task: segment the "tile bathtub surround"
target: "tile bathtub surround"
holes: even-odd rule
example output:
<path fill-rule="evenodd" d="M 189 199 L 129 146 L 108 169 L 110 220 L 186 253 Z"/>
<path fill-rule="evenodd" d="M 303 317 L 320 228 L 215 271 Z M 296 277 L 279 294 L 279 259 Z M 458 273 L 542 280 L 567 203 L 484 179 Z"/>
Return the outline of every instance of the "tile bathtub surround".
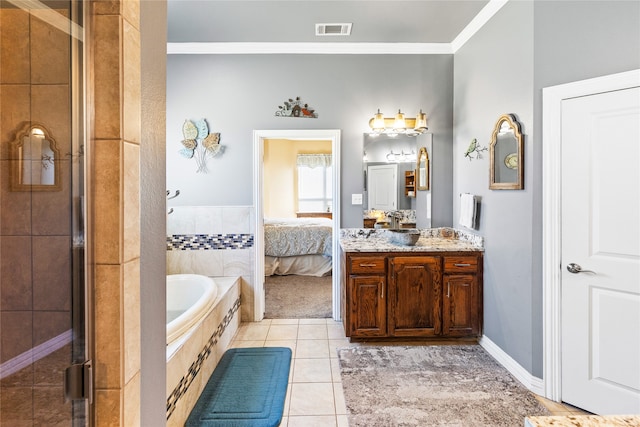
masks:
<path fill-rule="evenodd" d="M 172 206 L 174 200 L 170 199 L 166 205 L 174 210 L 167 218 L 167 274 L 176 274 L 187 273 L 211 276 L 240 276 L 242 281 L 241 292 L 243 303 L 241 309 L 242 319 L 253 319 L 253 301 L 255 276 L 254 271 L 255 250 L 254 245 L 253 206 Z M 189 190 L 181 190 L 182 194 Z M 176 190 L 171 188 L 172 193 Z"/>
<path fill-rule="evenodd" d="M 167 202 L 167 208 L 173 208 L 173 212 L 167 216 L 167 235 L 194 235 L 198 234 L 209 235 L 220 234 L 224 235 L 235 234 L 253 234 L 253 207 L 249 206 L 230 207 L 220 206 L 172 206 L 173 199 Z M 174 200 L 179 200 L 179 196 Z M 185 189 L 180 192 L 184 193 Z"/>
<path fill-rule="evenodd" d="M 240 322 L 238 313 L 240 306 L 240 280 L 236 277 L 215 278 L 221 296 L 214 309 L 203 321 L 199 327 L 188 333 L 183 342 L 173 344 L 167 348 L 167 426 L 182 426 L 196 402 L 210 376 L 221 357 L 229 346 L 232 339 L 238 329 Z"/>
<path fill-rule="evenodd" d="M 235 249 L 245 249 L 253 247 L 254 237 L 252 234 L 230 234 L 226 235 L 220 234 L 178 234 L 167 237 L 167 250 L 212 250 Z"/>

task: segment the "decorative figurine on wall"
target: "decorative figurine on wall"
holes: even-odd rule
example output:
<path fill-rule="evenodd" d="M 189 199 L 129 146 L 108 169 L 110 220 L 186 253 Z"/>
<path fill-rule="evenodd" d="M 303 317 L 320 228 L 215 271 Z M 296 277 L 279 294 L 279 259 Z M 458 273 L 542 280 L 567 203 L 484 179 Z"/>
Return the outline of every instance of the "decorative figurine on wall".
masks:
<path fill-rule="evenodd" d="M 296 97 L 295 101 L 291 98 L 284 102 L 284 105 L 278 106 L 279 110 L 275 112 L 275 115 L 281 117 L 298 117 L 313 118 L 317 118 L 317 113 L 315 113 L 315 110 L 309 108 L 308 104 L 302 105 L 302 100 L 301 102 L 300 97 Z"/>
<path fill-rule="evenodd" d="M 223 146 L 219 144 L 220 138 L 220 133 L 209 133 L 209 128 L 204 118 L 194 122 L 185 119 L 182 129 L 184 138 L 181 142 L 185 148 L 181 149 L 179 152 L 182 156 L 188 159 L 195 158 L 197 165 L 196 173 L 208 173 L 206 163 L 207 157 L 214 157 L 223 151 Z"/>
<path fill-rule="evenodd" d="M 473 153 L 475 153 L 475 157 L 476 159 L 480 159 L 482 158 L 481 153 L 482 151 L 486 151 L 489 149 L 486 147 L 482 147 L 477 143 L 477 139 L 475 137 L 471 142 L 466 151 L 464 154 L 464 156 L 469 158 L 469 162 L 470 161 L 474 158 L 472 157 Z"/>

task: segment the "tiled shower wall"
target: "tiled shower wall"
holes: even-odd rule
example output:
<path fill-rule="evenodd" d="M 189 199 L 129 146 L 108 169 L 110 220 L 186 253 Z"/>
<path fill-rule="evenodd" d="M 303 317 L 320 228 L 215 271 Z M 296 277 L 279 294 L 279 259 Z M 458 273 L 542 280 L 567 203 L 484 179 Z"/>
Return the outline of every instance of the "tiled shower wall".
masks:
<path fill-rule="evenodd" d="M 93 154 L 89 173 L 92 184 L 89 197 L 93 228 L 89 240 L 93 242 L 94 252 L 93 274 L 94 310 L 94 422 L 96 426 L 140 426 L 140 385 L 141 381 L 140 332 L 140 153 L 141 130 L 140 109 L 141 96 L 140 37 L 140 0 L 93 0 L 84 4 L 90 8 L 91 22 L 89 38 L 92 53 L 88 66 L 92 81 L 88 82 L 92 104 L 87 106 L 91 123 L 92 136 L 89 142 Z"/>
<path fill-rule="evenodd" d="M 167 274 L 180 274 L 189 273 L 210 276 L 241 277 L 241 318 L 245 320 L 253 320 L 253 309 L 255 276 L 253 271 L 255 251 L 253 243 L 254 231 L 254 207 L 179 206 L 171 208 L 171 200 L 168 205 L 172 211 L 167 217 Z"/>
<path fill-rule="evenodd" d="M 20 9 L 0 7 L 0 295 L 0 425 L 68 425 L 71 421 L 71 405 L 63 400 L 62 372 L 71 358 L 71 265 L 69 256 L 71 245 L 70 213 L 71 195 L 69 154 L 71 150 L 69 63 L 70 59 L 69 36 Z M 58 191 L 10 191 L 10 146 L 19 129 L 30 122 L 43 125 L 55 141 L 63 156 L 55 165 L 61 170 L 62 189 Z M 60 9 L 55 12 L 68 17 L 68 10 Z"/>

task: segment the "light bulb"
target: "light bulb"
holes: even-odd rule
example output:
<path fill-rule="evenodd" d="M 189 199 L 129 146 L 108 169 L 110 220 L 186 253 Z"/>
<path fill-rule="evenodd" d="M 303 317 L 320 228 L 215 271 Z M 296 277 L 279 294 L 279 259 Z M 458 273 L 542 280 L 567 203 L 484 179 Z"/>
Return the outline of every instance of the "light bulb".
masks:
<path fill-rule="evenodd" d="M 423 132 L 427 129 L 426 114 L 421 111 L 423 110 L 420 110 L 420 111 L 416 117 L 415 124 L 414 128 L 416 131 Z"/>
<path fill-rule="evenodd" d="M 399 110 L 395 117 L 394 125 L 393 127 L 395 131 L 401 132 L 405 130 L 406 128 L 405 117 L 403 113 Z"/>
<path fill-rule="evenodd" d="M 375 113 L 372 125 L 372 129 L 376 132 L 383 132 L 385 128 L 384 120 L 384 116 L 380 111 L 378 108 L 376 115 Z"/>

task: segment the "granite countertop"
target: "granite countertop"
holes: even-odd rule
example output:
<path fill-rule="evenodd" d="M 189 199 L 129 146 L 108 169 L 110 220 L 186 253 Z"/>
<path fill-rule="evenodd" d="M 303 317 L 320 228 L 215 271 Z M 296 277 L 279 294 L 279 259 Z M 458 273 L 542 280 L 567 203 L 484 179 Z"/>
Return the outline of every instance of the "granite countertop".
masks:
<path fill-rule="evenodd" d="M 387 229 L 341 229 L 340 247 L 346 252 L 433 252 L 466 251 L 472 252 L 483 251 L 483 238 L 465 231 L 444 227 L 446 228 L 420 229 L 420 238 L 414 246 L 410 246 L 393 243 L 390 238 L 391 231 Z"/>
<path fill-rule="evenodd" d="M 527 417 L 525 421 L 525 427 L 621 427 L 640 426 L 640 415 L 597 416 L 595 415 L 571 415 L 567 416 L 543 416 Z"/>

